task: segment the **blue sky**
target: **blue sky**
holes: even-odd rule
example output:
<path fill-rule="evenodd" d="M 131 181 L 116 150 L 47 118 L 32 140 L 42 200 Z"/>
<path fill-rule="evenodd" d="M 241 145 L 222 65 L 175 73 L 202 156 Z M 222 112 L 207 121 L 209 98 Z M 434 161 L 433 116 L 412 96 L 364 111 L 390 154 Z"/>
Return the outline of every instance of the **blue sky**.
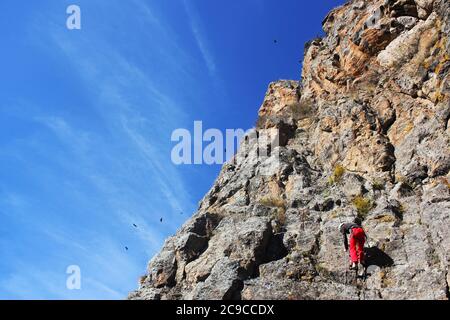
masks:
<path fill-rule="evenodd" d="M 279 79 L 299 79 L 304 42 L 321 34 L 321 22 L 329 10 L 344 2 L 335 0 L 322 2 L 259 0 L 219 1 L 195 0 L 152 1 L 136 0 L 98 0 L 46 1 L 3 0 L 0 12 L 0 85 L 0 299 L 122 299 L 137 286 L 138 277 L 144 273 L 148 261 L 160 248 L 165 238 L 173 234 L 195 210 L 199 201 L 211 186 L 219 170 L 220 166 L 194 165 L 177 166 L 171 163 L 170 152 L 174 145 L 170 140 L 172 131 L 178 128 L 192 129 L 194 120 L 202 120 L 204 128 L 252 128 L 269 82 Z M 82 30 L 66 29 L 66 8 L 71 4 L 80 5 Z M 66 267 L 77 264 L 81 270 L 82 290 L 67 290 Z"/>

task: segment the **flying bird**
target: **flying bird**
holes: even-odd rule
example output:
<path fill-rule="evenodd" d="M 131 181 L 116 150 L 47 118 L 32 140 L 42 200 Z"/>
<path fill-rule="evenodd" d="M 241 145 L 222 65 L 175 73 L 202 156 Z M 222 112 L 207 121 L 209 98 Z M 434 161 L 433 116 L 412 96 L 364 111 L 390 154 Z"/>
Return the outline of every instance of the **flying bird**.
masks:
<path fill-rule="evenodd" d="M 163 222 L 163 218 L 160 218 L 160 222 Z"/>
<path fill-rule="evenodd" d="M 126 251 L 128 251 L 128 247 L 126 245 L 125 247 Z"/>
<path fill-rule="evenodd" d="M 136 229 L 137 227 L 137 225 L 133 223 L 133 225 Z"/>

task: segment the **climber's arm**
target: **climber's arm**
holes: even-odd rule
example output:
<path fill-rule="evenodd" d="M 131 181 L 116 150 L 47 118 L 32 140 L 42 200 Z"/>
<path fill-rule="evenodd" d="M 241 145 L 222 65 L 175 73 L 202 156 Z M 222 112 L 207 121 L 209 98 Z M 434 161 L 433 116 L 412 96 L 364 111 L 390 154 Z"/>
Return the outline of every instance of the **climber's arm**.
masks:
<path fill-rule="evenodd" d="M 344 246 L 346 251 L 348 251 L 348 241 L 346 233 L 344 231 L 343 235 L 344 241 Z"/>

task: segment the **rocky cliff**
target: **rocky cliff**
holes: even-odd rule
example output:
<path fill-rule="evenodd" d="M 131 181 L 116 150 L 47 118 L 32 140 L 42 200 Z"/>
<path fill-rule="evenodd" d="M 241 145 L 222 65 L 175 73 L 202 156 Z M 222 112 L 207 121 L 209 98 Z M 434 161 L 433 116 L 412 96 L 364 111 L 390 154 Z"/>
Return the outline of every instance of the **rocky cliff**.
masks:
<path fill-rule="evenodd" d="M 224 165 L 213 187 L 201 202 L 197 213 L 172 237 L 166 241 L 161 251 L 150 261 L 147 274 L 141 280 L 139 289 L 129 295 L 130 299 L 449 299 L 450 225 L 450 82 L 450 2 L 446 0 L 355 0 L 331 11 L 322 23 L 326 37 L 313 40 L 306 45 L 301 81 L 280 81 L 270 84 L 258 117 L 256 132 L 273 129 L 280 130 L 280 145 L 262 160 L 253 136 L 246 137 L 234 160 Z M 358 279 L 347 271 L 348 261 L 338 229 L 339 223 L 351 221 L 357 215 L 361 217 L 369 239 L 366 246 L 369 274 L 366 279 Z"/>

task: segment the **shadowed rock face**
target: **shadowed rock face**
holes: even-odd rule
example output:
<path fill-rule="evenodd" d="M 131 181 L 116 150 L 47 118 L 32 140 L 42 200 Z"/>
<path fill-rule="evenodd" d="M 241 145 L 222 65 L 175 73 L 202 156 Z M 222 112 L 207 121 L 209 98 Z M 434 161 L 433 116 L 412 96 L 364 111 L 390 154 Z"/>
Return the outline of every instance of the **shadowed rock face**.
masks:
<path fill-rule="evenodd" d="M 258 158 L 256 143 L 244 142 L 235 158 L 242 161 L 225 164 L 211 191 L 202 199 L 197 212 L 149 263 L 147 275 L 142 279 L 139 289 L 129 295 L 129 299 L 448 299 L 450 248 L 450 89 L 449 80 L 450 58 L 450 3 L 445 0 L 372 0 L 352 1 L 332 11 L 322 23 L 327 36 L 307 44 L 301 81 L 278 81 L 270 85 L 259 113 L 256 130 L 280 129 L 280 146 L 266 159 Z M 357 215 L 364 217 L 363 225 L 369 237 L 367 252 L 370 274 L 365 282 L 348 280 L 348 261 L 338 229 L 338 224 L 352 220 Z"/>

